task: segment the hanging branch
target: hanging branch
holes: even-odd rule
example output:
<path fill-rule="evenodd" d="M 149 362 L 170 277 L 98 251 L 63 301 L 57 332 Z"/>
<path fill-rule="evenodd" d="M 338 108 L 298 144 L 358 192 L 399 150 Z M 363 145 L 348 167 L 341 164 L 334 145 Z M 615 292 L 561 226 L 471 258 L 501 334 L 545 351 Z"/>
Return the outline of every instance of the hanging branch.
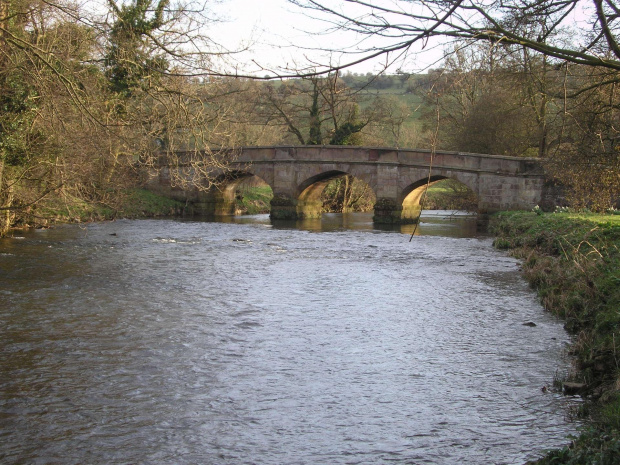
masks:
<path fill-rule="evenodd" d="M 427 180 L 424 191 L 421 197 L 420 202 L 420 211 L 416 220 L 415 223 L 414 229 L 409 240 L 411 242 L 417 230 L 420 220 L 423 208 L 424 201 L 426 197 L 431 180 L 434 157 L 436 150 L 440 119 L 439 105 L 438 98 L 435 105 L 436 117 L 436 123 L 434 132 L 431 139 L 431 146 L 430 161 L 428 175 Z"/>

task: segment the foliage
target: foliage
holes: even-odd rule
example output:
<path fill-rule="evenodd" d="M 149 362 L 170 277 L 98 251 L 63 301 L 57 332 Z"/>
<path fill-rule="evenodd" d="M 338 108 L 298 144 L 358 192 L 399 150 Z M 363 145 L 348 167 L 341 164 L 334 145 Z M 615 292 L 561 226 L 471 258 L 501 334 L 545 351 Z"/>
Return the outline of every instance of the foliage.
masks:
<path fill-rule="evenodd" d="M 335 74 L 320 78 L 297 78 L 275 83 L 253 81 L 246 79 L 221 79 L 217 81 L 229 88 L 229 93 L 222 98 L 217 98 L 215 104 L 226 104 L 229 117 L 226 123 L 228 129 L 239 145 L 314 145 L 327 143 L 331 145 L 362 145 L 407 147 L 426 146 L 424 136 L 417 122 L 421 100 L 418 95 L 405 92 L 396 76 L 386 76 L 384 82 L 391 83 L 392 87 L 373 88 L 368 84 L 381 76 L 355 76 L 349 73 L 343 76 Z"/>
<path fill-rule="evenodd" d="M 337 126 L 335 126 L 332 132 L 332 136 L 329 142 L 329 145 L 360 145 L 360 132 L 371 120 L 360 122 L 359 115 L 358 106 L 356 103 L 350 106 L 349 113 L 345 122 Z"/>
<path fill-rule="evenodd" d="M 610 79 L 609 72 L 602 73 L 597 70 L 573 70 L 572 75 L 572 87 L 577 89 L 571 97 L 566 99 L 566 110 L 563 114 L 563 136 L 549 154 L 546 164 L 547 171 L 561 183 L 570 187 L 568 194 L 568 202 L 575 208 L 589 208 L 595 211 L 603 212 L 616 205 L 620 198 L 620 146 L 618 142 L 620 136 L 615 123 L 619 115 L 620 99 L 616 88 L 618 84 L 606 82 Z"/>
<path fill-rule="evenodd" d="M 423 117 L 426 127 L 438 127 L 438 145 L 439 149 L 516 156 L 546 156 L 550 142 L 550 131 L 556 128 L 557 114 L 550 111 L 552 100 L 550 93 L 556 91 L 561 82 L 553 72 L 545 58 L 532 57 L 525 51 L 479 43 L 474 45 L 457 44 L 446 55 L 444 68 L 429 72 L 425 84 L 417 89 L 426 103 Z M 557 113 L 560 107 L 554 107 Z"/>
<path fill-rule="evenodd" d="M 311 97 L 312 103 L 309 112 L 309 135 L 307 141 L 308 145 L 322 145 L 323 136 L 321 131 L 321 127 L 323 122 L 321 116 L 321 110 L 319 106 L 319 94 L 320 96 L 319 82 L 318 78 L 312 78 L 312 91 Z"/>
<path fill-rule="evenodd" d="M 78 52 L 91 45 L 80 27 L 66 27 L 64 22 L 73 11 L 69 6 L 57 17 L 52 16 L 56 9 L 43 2 L 15 1 L 0 4 L 0 155 L 0 236 L 20 218 L 19 212 L 30 211 L 42 199 L 65 183 L 58 175 L 58 168 L 61 163 L 59 137 L 53 125 L 59 122 L 57 109 L 63 105 L 67 94 L 76 100 L 81 94 L 81 90 L 74 86 L 75 76 L 80 76 L 83 65 L 76 60 L 70 62 L 64 61 L 67 56 L 78 57 Z M 56 77 L 70 71 L 71 76 L 59 83 Z"/>
<path fill-rule="evenodd" d="M 201 4 L 191 1 L 173 5 L 167 0 L 106 1 L 110 13 L 102 18 L 86 13 L 80 5 L 67 1 L 47 2 L 17 0 L 0 3 L 0 180 L 0 236 L 12 226 L 36 221 L 45 222 L 45 215 L 53 215 L 44 204 L 54 202 L 105 204 L 117 212 L 123 200 L 121 193 L 140 182 L 135 170 L 139 165 L 155 166 L 163 149 L 168 152 L 172 167 L 171 176 L 175 184 L 200 189 L 209 189 L 215 173 L 224 168 L 232 153 L 200 150 L 206 145 L 227 146 L 230 134 L 219 130 L 228 102 L 217 105 L 210 103 L 230 91 L 215 83 L 207 89 L 183 75 L 209 65 L 208 41 L 199 35 L 206 23 Z M 186 152 L 181 160 L 176 155 L 179 150 Z"/>
<path fill-rule="evenodd" d="M 27 160 L 29 155 L 33 150 L 33 139 L 36 139 L 36 135 L 30 133 L 30 129 L 37 114 L 37 90 L 29 83 L 24 81 L 16 69 L 8 70 L 2 75 L 0 102 L 0 152 L 6 165 L 15 166 L 23 165 Z"/>
<path fill-rule="evenodd" d="M 536 156 L 542 158 L 548 176 L 567 188 L 567 200 L 572 207 L 603 212 L 616 205 L 620 197 L 620 154 L 617 141 L 619 136 L 615 124 L 620 103 L 611 72 L 575 66 L 561 70 L 551 65 L 546 57 L 532 56 L 529 51 L 499 46 L 486 47 L 482 44 L 468 45 L 464 44 L 446 56 L 446 67 L 429 74 L 430 86 L 421 88 L 426 102 L 423 119 L 426 128 L 438 127 L 438 149 L 518 156 Z"/>
<path fill-rule="evenodd" d="M 155 54 L 148 50 L 145 39 L 162 27 L 164 23 L 164 9 L 169 6 L 170 0 L 161 0 L 154 4 L 149 0 L 137 0 L 133 3 L 117 5 L 115 1 L 108 0 L 111 7 L 117 18 L 110 28 L 108 51 L 105 58 L 106 76 L 110 82 L 111 89 L 115 92 L 127 97 L 131 96 L 132 89 L 139 86 L 146 80 L 153 78 L 157 79 L 167 67 L 167 61 L 161 53 Z M 150 87 L 152 83 L 145 84 Z"/>
<path fill-rule="evenodd" d="M 549 452 L 546 456 L 539 460 L 534 462 L 530 462 L 530 465 L 616 465 L 620 456 L 620 433 L 616 430 L 600 430 L 592 428 L 585 431 L 568 446 L 561 449 Z"/>
<path fill-rule="evenodd" d="M 370 109 L 360 114 L 356 93 L 343 82 L 337 73 L 323 77 L 313 77 L 306 79 L 292 79 L 281 83 L 277 86 L 270 83 L 259 86 L 258 101 L 254 111 L 255 117 L 265 124 L 278 124 L 294 137 L 293 143 L 304 145 L 321 145 L 328 139 L 330 145 L 358 145 L 356 137 L 367 124 L 375 119 L 375 112 Z M 291 142 L 286 139 L 282 142 Z"/>

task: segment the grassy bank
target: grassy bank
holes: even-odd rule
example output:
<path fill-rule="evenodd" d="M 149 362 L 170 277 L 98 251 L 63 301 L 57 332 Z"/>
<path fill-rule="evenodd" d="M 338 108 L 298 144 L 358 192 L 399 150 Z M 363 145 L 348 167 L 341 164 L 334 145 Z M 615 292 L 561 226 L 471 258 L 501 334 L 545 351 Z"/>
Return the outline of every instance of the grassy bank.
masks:
<path fill-rule="evenodd" d="M 15 229 L 48 227 L 58 223 L 81 223 L 95 221 L 113 220 L 119 218 L 151 218 L 156 217 L 179 216 L 183 214 L 185 208 L 185 204 L 153 193 L 142 189 L 130 189 L 116 192 L 110 195 L 110 201 L 86 202 L 80 199 L 65 195 L 61 197 L 51 197 L 28 211 L 21 212 L 15 224 Z"/>
<path fill-rule="evenodd" d="M 496 247 L 510 250 L 512 255 L 523 260 L 523 271 L 530 284 L 537 290 L 545 308 L 563 318 L 568 331 L 575 335 L 571 351 L 575 358 L 575 369 L 571 379 L 565 380 L 564 387 L 579 391 L 587 400 L 579 413 L 587 420 L 588 428 L 567 448 L 551 452 L 537 463 L 542 464 L 616 464 L 620 462 L 620 215 L 540 214 L 530 212 L 505 212 L 494 218 L 492 226 Z"/>

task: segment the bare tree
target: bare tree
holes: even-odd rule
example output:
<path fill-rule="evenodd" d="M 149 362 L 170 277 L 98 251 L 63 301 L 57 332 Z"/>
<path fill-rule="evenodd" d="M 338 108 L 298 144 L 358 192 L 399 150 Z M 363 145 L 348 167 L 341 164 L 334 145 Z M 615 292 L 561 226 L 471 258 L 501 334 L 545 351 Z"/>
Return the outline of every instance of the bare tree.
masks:
<path fill-rule="evenodd" d="M 170 154 L 181 148 L 192 155 L 184 157 L 181 171 L 191 172 L 193 176 L 186 178 L 200 188 L 209 188 L 213 174 L 224 167 L 228 154 L 205 149 L 212 144 L 226 145 L 228 133 L 221 128 L 226 116 L 223 106 L 208 105 L 221 87 L 213 85 L 206 94 L 191 74 L 209 74 L 225 51 L 204 34 L 210 20 L 204 2 L 164 0 L 101 1 L 93 13 L 70 1 L 15 0 L 0 2 L 0 98 L 2 105 L 0 120 L 0 234 L 17 221 L 45 213 L 36 206 L 51 194 L 88 202 L 109 202 L 111 187 L 130 177 L 136 163 L 154 163 L 162 149 Z"/>
<path fill-rule="evenodd" d="M 288 0 L 293 4 L 305 9 L 334 29 L 353 32 L 362 36 L 381 39 L 379 45 L 373 40 L 368 41 L 371 45 L 364 48 L 362 40 L 355 50 L 348 50 L 355 55 L 342 68 L 383 55 L 393 60 L 408 54 L 415 44 L 423 45 L 430 39 L 437 37 L 460 40 L 487 41 L 493 44 L 514 45 L 527 48 L 558 60 L 616 70 L 620 70 L 620 47 L 618 40 L 620 8 L 614 0 L 594 0 L 590 3 L 577 0 L 550 1 L 510 0 L 500 2 L 480 0 L 345 0 L 338 6 L 322 0 Z M 568 33 L 576 17 L 582 18 L 587 28 Z"/>
<path fill-rule="evenodd" d="M 618 126 L 620 114 L 620 97 L 617 83 L 609 83 L 609 73 L 596 69 L 588 68 L 568 67 L 565 82 L 567 97 L 563 101 L 561 136 L 557 143 L 551 146 L 546 161 L 546 167 L 549 173 L 561 183 L 569 187 L 568 199 L 571 205 L 578 208 L 589 208 L 596 211 L 603 211 L 613 207 L 617 208 L 620 197 L 620 130 Z"/>
<path fill-rule="evenodd" d="M 258 115 L 265 123 L 278 124 L 294 136 L 295 143 L 303 145 L 318 145 L 322 144 L 341 145 L 354 145 L 358 134 L 374 117 L 374 110 L 361 114 L 357 101 L 357 92 L 345 85 L 337 72 L 323 77 L 313 76 L 306 78 L 286 80 L 276 85 L 268 84 L 261 86 L 261 103 L 258 109 Z"/>
<path fill-rule="evenodd" d="M 62 10 L 44 2 L 23 0 L 0 3 L 0 99 L 1 103 L 0 122 L 0 229 L 0 236 L 18 219 L 18 212 L 30 210 L 50 193 L 63 185 L 64 180 L 57 175 L 59 146 L 54 133 L 45 129 L 43 122 L 48 111 L 45 105 L 45 99 L 55 94 L 49 92 L 52 88 L 83 104 L 84 91 L 74 83 L 85 76 L 80 60 L 92 45 L 92 39 L 81 25 L 74 23 L 76 9 L 68 5 Z M 58 104 L 63 97 L 58 94 Z"/>
<path fill-rule="evenodd" d="M 361 180 L 349 175 L 345 175 L 331 181 L 322 192 L 321 197 L 324 212 L 367 212 L 372 210 L 376 201 L 376 196 L 368 184 Z"/>
<path fill-rule="evenodd" d="M 540 139 L 547 136 L 539 128 L 547 120 L 546 106 L 551 98 L 537 85 L 548 80 L 544 67 L 536 68 L 531 62 L 526 66 L 519 60 L 520 55 L 511 50 L 480 43 L 469 47 L 460 47 L 446 55 L 445 67 L 438 72 L 427 74 L 431 86 L 419 89 L 426 103 L 425 118 L 431 126 L 435 124 L 434 106 L 438 105 L 442 122 L 439 132 L 439 145 L 442 149 L 521 156 L 536 156 L 540 149 Z"/>

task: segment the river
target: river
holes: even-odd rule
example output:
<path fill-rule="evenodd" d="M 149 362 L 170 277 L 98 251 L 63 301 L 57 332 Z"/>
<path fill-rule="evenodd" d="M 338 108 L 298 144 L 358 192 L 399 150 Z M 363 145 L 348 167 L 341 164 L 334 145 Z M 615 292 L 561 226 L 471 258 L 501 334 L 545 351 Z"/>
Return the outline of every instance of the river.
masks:
<path fill-rule="evenodd" d="M 124 220 L 19 233 L 0 242 L 0 463 L 13 464 L 521 464 L 548 449 L 566 444 L 578 426 L 567 418 L 576 401 L 542 389 L 570 367 L 564 352 L 569 339 L 560 322 L 544 311 L 520 275 L 518 261 L 492 248 L 492 238 L 477 236 L 472 221 L 427 217 L 410 243 L 411 225 L 395 231 L 374 229 L 368 215 L 325 215 L 323 221 L 272 225 L 267 216 L 239 217 L 231 223 L 164 220 Z"/>

